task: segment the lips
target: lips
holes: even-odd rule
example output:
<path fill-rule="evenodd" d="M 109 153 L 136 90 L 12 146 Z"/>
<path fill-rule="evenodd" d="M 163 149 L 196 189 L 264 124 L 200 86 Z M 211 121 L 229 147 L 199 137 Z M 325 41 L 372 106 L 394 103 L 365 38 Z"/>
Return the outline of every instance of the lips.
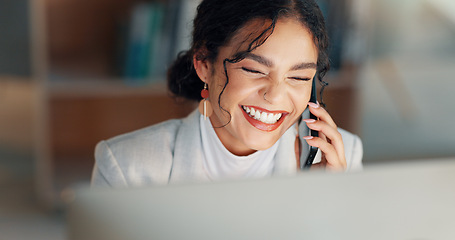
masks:
<path fill-rule="evenodd" d="M 278 111 L 272 112 L 258 107 L 246 106 L 240 106 L 245 117 L 248 122 L 258 129 L 264 131 L 272 131 L 278 128 L 282 123 L 287 114 L 286 112 L 282 111 Z"/>
<path fill-rule="evenodd" d="M 268 113 L 259 109 L 251 107 L 243 106 L 242 105 L 243 110 L 251 117 L 257 120 L 267 124 L 273 124 L 275 123 L 281 118 L 282 114 L 283 113 L 275 113 L 277 114 L 272 113 Z"/>

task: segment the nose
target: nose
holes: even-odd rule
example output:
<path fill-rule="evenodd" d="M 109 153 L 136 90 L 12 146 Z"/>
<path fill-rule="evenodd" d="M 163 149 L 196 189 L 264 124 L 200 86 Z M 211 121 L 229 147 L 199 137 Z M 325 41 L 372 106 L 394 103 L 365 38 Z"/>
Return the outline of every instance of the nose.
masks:
<path fill-rule="evenodd" d="M 267 85 L 263 87 L 262 91 L 259 93 L 263 96 L 264 100 L 271 104 L 275 104 L 281 101 L 285 95 L 285 88 L 284 84 L 279 81 L 270 81 Z"/>

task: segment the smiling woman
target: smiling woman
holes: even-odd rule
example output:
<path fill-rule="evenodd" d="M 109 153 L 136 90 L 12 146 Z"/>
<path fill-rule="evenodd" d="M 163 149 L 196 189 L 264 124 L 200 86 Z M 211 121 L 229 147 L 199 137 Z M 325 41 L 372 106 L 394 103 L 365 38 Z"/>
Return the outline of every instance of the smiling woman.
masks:
<path fill-rule="evenodd" d="M 194 23 L 192 49 L 182 53 L 168 71 L 168 85 L 171 92 L 180 97 L 201 101 L 200 113 L 196 111 L 186 118 L 166 122 L 100 142 L 96 149 L 96 161 L 92 181 L 93 185 L 134 186 L 185 181 L 206 181 L 230 178 L 259 177 L 296 173 L 301 150 L 306 144 L 321 149 L 317 165 L 334 170 L 361 169 L 362 146 L 359 138 L 338 128 L 328 113 L 319 104 L 309 103 L 314 78 L 321 81 L 329 67 L 327 53 L 328 42 L 322 15 L 314 0 L 271 0 L 267 1 L 251 0 L 205 0 L 200 4 Z M 319 137 L 301 136 L 302 145 L 298 137 L 298 128 L 308 128 L 319 132 Z M 302 119 L 302 114 L 307 107 L 318 119 Z"/>
<path fill-rule="evenodd" d="M 306 107 L 310 97 L 312 79 L 316 72 L 317 52 L 312 36 L 301 23 L 292 19 L 280 19 L 275 23 L 273 31 L 264 43 L 245 55 L 244 59 L 239 61 L 230 60 L 231 56 L 237 55 L 238 41 L 231 41 L 219 50 L 218 58 L 213 62 L 195 59 L 194 65 L 200 79 L 207 84 L 210 90 L 210 99 L 220 99 L 213 103 L 214 113 L 210 119 L 217 135 L 225 147 L 235 155 L 247 155 L 259 150 L 269 149 L 298 119 Z M 245 37 L 251 31 L 250 26 L 260 25 L 252 21 L 236 35 Z M 269 124 L 268 118 L 272 119 L 275 114 L 280 115 L 279 120 Z M 223 60 L 227 59 L 226 71 L 228 78 L 225 76 Z M 250 113 L 245 112 L 244 107 L 250 108 Z"/>

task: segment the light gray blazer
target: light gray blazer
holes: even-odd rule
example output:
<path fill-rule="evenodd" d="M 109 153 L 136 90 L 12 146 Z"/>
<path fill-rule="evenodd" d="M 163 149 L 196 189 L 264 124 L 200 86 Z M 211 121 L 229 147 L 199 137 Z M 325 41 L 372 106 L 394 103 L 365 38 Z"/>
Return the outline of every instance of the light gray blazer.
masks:
<path fill-rule="evenodd" d="M 129 187 L 133 186 L 162 185 L 170 183 L 188 181 L 209 181 L 204 171 L 202 160 L 202 151 L 199 118 L 201 114 L 196 110 L 186 118 L 169 120 L 152 126 L 118 136 L 98 143 L 95 150 L 95 164 L 92 175 L 92 186 Z M 275 164 L 272 175 L 291 175 L 297 173 L 295 157 L 295 140 L 297 132 L 292 126 L 282 137 L 275 158 Z M 363 152 L 362 143 L 359 137 L 339 128 L 344 142 L 347 164 L 347 170 L 358 170 L 362 168 L 362 160 Z M 320 160 L 320 154 L 317 155 L 315 161 Z"/>

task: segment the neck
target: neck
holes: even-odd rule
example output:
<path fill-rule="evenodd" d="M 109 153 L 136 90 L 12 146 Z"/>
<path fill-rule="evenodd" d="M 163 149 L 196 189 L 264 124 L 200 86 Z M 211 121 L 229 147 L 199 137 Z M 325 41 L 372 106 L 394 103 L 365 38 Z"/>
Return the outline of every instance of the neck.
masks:
<path fill-rule="evenodd" d="M 240 156 L 247 156 L 257 151 L 257 150 L 249 148 L 242 143 L 240 142 L 236 139 L 223 127 L 214 127 L 215 132 L 217 136 L 220 140 L 224 147 L 230 152 L 235 155 Z M 211 119 L 210 120 L 213 127 L 215 125 L 214 124 Z"/>

